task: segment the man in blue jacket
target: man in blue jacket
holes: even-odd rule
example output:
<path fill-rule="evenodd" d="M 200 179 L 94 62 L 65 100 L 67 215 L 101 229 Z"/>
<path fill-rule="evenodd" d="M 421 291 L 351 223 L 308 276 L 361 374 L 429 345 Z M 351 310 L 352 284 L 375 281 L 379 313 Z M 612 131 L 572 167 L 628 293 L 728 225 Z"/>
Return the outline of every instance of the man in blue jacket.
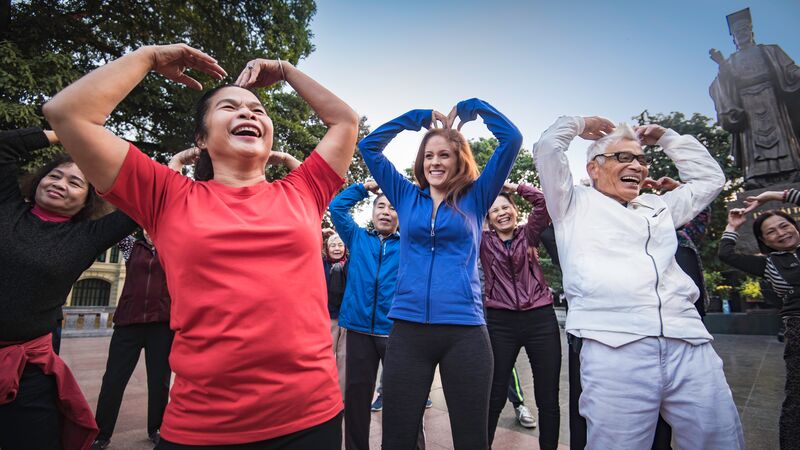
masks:
<path fill-rule="evenodd" d="M 329 208 L 334 226 L 350 252 L 348 277 L 339 317 L 339 326 L 348 330 L 346 349 L 345 416 L 345 441 L 347 450 L 369 450 L 370 409 L 379 363 L 383 359 L 392 322 L 387 316 L 395 295 L 400 245 L 397 213 L 386 197 L 380 193 L 376 182 L 369 181 L 363 184 L 354 184 L 339 194 L 331 203 Z M 350 213 L 351 208 L 369 196 L 369 191 L 378 195 L 373 202 L 372 216 L 373 230 L 357 226 Z M 420 442 L 424 449 L 424 436 Z"/>

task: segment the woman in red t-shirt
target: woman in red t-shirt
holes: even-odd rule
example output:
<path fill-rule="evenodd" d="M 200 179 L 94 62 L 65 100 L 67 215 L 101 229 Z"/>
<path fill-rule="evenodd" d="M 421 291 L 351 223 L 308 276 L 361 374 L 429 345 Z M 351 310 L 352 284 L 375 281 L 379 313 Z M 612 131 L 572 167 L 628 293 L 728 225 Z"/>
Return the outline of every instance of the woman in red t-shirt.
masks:
<path fill-rule="evenodd" d="M 163 421 L 158 449 L 178 449 L 209 445 L 227 449 L 248 443 L 248 448 L 291 448 L 340 449 L 342 404 L 331 345 L 325 281 L 322 265 L 309 263 L 319 258 L 321 217 L 343 180 L 354 152 L 359 117 L 340 99 L 286 61 L 257 59 L 249 62 L 234 86 L 224 86 L 208 92 L 200 101 L 196 113 L 195 145 L 201 149 L 208 181 L 193 181 L 157 163 L 103 127 L 105 119 L 151 70 L 198 90 L 202 85 L 185 73 L 186 69 L 200 70 L 220 79 L 226 74 L 213 58 L 184 44 L 144 47 L 101 67 L 70 85 L 44 106 L 45 114 L 70 154 L 103 195 L 147 229 L 160 252 L 172 300 L 169 326 L 176 332 L 169 362 L 176 377 Z M 264 172 L 273 142 L 273 123 L 256 95 L 245 88 L 265 87 L 284 79 L 311 106 L 329 130 L 307 159 L 282 180 L 266 182 Z"/>

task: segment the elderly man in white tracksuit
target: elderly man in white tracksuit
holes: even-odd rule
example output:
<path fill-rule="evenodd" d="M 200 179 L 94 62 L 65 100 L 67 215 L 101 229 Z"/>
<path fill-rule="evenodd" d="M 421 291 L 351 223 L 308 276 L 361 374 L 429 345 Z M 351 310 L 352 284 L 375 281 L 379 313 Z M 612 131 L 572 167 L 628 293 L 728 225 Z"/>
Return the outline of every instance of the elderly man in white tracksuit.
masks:
<path fill-rule="evenodd" d="M 692 279 L 681 270 L 673 257 L 677 249 L 676 230 L 701 212 L 720 192 L 726 179 L 718 164 L 697 139 L 653 124 L 635 130 L 624 124 L 616 128 L 610 121 L 597 117 L 560 117 L 542 136 L 532 149 L 550 215 L 553 220 L 569 310 L 565 331 L 581 340 L 581 383 L 580 412 L 588 421 L 588 449 L 650 449 L 659 413 L 672 425 L 674 440 L 682 450 L 732 450 L 745 448 L 740 420 L 724 375 L 722 363 L 709 342 L 713 339 L 704 326 L 693 304 L 700 294 Z M 682 186 L 662 195 L 638 194 L 643 183 L 658 184 L 647 179 L 649 158 L 643 154 L 642 144 L 661 146 L 679 170 Z M 592 186 L 574 186 L 565 152 L 576 135 L 595 141 L 587 151 L 587 169 Z"/>

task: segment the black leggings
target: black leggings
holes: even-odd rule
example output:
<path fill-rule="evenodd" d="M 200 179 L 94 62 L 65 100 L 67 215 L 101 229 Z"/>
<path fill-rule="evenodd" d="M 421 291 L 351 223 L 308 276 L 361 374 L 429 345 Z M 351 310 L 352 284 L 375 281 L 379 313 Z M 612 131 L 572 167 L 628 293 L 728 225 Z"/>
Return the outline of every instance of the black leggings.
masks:
<path fill-rule="evenodd" d="M 420 423 L 437 364 L 439 366 L 443 389 L 449 413 L 453 441 L 455 450 L 475 449 L 484 450 L 488 448 L 487 428 L 489 395 L 492 374 L 493 360 L 490 342 L 486 326 L 428 325 L 396 320 L 390 332 L 384 368 L 383 421 L 382 450 L 409 450 L 415 447 Z"/>
<path fill-rule="evenodd" d="M 557 449 L 560 423 L 559 394 L 559 383 L 561 364 L 560 332 L 553 307 L 549 305 L 544 307 L 526 311 L 487 309 L 487 322 L 494 358 L 494 372 L 490 399 L 488 429 L 489 443 L 493 441 L 500 413 L 505 405 L 508 387 L 507 381 L 521 348 L 525 348 L 530 362 L 534 381 L 534 393 L 539 416 L 539 443 L 541 450 Z"/>
<path fill-rule="evenodd" d="M 4 450 L 62 450 L 61 439 L 61 425 L 63 418 L 57 407 L 57 388 L 54 376 L 46 375 L 36 364 L 27 364 L 20 379 L 19 389 L 14 401 L 0 406 L 0 447 Z"/>
<path fill-rule="evenodd" d="M 784 320 L 785 326 L 785 342 L 784 357 L 786 368 L 785 397 L 782 407 L 779 424 L 780 449 L 785 450 L 800 448 L 800 317 L 789 317 Z"/>
<path fill-rule="evenodd" d="M 162 437 L 154 450 L 191 450 L 195 449 L 210 450 L 328 450 L 340 450 L 342 445 L 342 412 L 333 418 L 321 424 L 291 434 L 253 443 L 229 445 L 186 445 L 169 442 Z"/>

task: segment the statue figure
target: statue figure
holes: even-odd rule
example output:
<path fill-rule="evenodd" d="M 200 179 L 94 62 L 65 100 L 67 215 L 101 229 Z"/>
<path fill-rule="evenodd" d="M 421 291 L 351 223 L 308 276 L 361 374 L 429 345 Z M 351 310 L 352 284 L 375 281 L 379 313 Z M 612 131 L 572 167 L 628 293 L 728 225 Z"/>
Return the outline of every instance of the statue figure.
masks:
<path fill-rule="evenodd" d="M 710 94 L 714 102 L 719 124 L 733 135 L 731 151 L 737 166 L 743 170 L 746 189 L 757 189 L 776 184 L 800 181 L 800 69 L 779 46 L 755 44 L 753 36 L 750 10 L 747 8 L 727 16 L 728 26 L 737 49 L 727 60 L 716 48 L 709 51 L 711 57 L 719 66 L 719 73 L 709 88 Z"/>

